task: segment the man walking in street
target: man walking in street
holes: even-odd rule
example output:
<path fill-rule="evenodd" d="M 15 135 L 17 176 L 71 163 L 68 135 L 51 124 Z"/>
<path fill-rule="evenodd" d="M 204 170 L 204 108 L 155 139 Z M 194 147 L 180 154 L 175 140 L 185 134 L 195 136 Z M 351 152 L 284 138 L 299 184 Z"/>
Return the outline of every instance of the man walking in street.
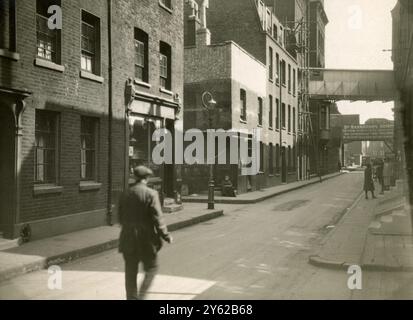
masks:
<path fill-rule="evenodd" d="M 143 300 L 157 272 L 158 266 L 157 257 L 158 253 L 162 246 L 162 240 L 172 244 L 172 238 L 163 222 L 161 205 L 157 191 L 151 189 L 147 186 L 148 178 L 153 174 L 151 170 L 143 166 L 140 166 L 134 169 L 134 174 L 136 178 L 136 184 L 132 186 L 129 190 L 122 195 L 119 204 L 119 221 L 122 228 L 119 241 L 119 252 L 122 253 L 125 261 L 125 283 L 127 300 Z M 137 278 L 139 265 L 142 261 L 145 273 L 143 282 L 138 293 L 137 282 Z"/>

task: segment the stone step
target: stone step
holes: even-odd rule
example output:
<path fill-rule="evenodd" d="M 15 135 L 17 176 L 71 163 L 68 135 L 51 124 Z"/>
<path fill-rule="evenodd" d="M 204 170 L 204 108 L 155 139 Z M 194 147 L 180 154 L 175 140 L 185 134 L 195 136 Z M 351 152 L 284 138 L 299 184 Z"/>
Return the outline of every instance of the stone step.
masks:
<path fill-rule="evenodd" d="M 183 204 L 171 204 L 173 205 L 164 206 L 163 209 L 163 213 L 168 214 L 174 213 L 177 212 L 182 211 L 184 207 Z"/>
<path fill-rule="evenodd" d="M 371 233 L 378 235 L 412 235 L 412 226 L 410 217 L 407 215 L 405 216 L 389 216 L 381 217 L 380 221 L 375 221 L 374 227 L 369 229 Z"/>
<path fill-rule="evenodd" d="M 164 206 L 168 206 L 176 204 L 175 203 L 175 199 L 171 198 L 165 198 L 164 201 Z"/>
<path fill-rule="evenodd" d="M 3 240 L 3 235 L 1 235 L 0 240 L 0 251 L 3 251 L 14 248 L 19 246 L 19 239 L 12 240 L 4 239 Z"/>
<path fill-rule="evenodd" d="M 381 228 L 381 223 L 378 221 L 373 221 L 369 226 L 369 230 L 376 230 Z"/>
<path fill-rule="evenodd" d="M 390 214 L 395 217 L 407 217 L 408 214 L 407 211 L 402 209 L 403 210 L 396 210 L 392 212 L 394 213 Z"/>
<path fill-rule="evenodd" d="M 380 218 L 380 222 L 383 223 L 392 223 L 393 221 L 393 217 L 390 215 L 386 215 L 388 216 L 383 216 Z"/>

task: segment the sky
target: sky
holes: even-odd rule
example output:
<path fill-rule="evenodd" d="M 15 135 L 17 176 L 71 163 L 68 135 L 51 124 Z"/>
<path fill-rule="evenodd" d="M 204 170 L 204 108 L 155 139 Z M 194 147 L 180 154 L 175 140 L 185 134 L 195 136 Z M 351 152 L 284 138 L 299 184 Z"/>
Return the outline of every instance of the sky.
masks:
<path fill-rule="evenodd" d="M 325 10 L 330 22 L 326 27 L 326 68 L 361 69 L 393 69 L 393 64 L 391 58 L 391 52 L 382 52 L 392 48 L 392 26 L 391 11 L 395 6 L 398 0 L 324 0 Z M 392 108 L 395 106 L 393 102 L 388 103 L 376 102 L 347 102 L 343 101 L 338 103 L 339 109 L 342 114 L 360 114 L 360 121 L 362 123 L 371 118 L 381 118 L 394 119 Z"/>

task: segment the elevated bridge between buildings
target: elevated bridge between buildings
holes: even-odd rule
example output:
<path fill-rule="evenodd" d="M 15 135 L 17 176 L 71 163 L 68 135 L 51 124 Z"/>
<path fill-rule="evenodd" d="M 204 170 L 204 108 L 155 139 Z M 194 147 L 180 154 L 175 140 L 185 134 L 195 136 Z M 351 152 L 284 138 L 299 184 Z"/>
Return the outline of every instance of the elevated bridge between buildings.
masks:
<path fill-rule="evenodd" d="M 337 101 L 341 100 L 358 101 L 378 101 L 387 102 L 397 100 L 397 91 L 394 74 L 393 70 L 368 70 L 334 69 L 330 69 L 310 68 L 310 75 L 309 95 L 311 100 L 330 100 Z"/>

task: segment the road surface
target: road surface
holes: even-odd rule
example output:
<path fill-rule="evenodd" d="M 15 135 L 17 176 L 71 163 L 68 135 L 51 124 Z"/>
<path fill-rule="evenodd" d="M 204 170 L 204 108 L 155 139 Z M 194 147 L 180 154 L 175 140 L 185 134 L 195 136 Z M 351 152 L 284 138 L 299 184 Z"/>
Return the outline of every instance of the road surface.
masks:
<path fill-rule="evenodd" d="M 345 271 L 329 270 L 313 266 L 308 263 L 308 256 L 316 252 L 322 240 L 361 193 L 363 174 L 354 172 L 253 205 L 221 205 L 225 210 L 224 217 L 175 232 L 173 245 L 165 245 L 160 256 L 160 271 L 150 292 L 148 299 L 285 299 L 370 299 L 413 298 L 403 284 L 412 284 L 413 276 L 409 273 L 398 273 L 364 272 L 363 277 L 363 290 L 353 291 L 348 288 L 347 283 L 349 276 Z M 123 259 L 114 249 L 103 253 L 85 258 L 62 266 L 62 286 L 59 290 L 59 282 L 53 282 L 46 270 L 25 275 L 0 284 L 0 299 L 124 299 Z"/>

